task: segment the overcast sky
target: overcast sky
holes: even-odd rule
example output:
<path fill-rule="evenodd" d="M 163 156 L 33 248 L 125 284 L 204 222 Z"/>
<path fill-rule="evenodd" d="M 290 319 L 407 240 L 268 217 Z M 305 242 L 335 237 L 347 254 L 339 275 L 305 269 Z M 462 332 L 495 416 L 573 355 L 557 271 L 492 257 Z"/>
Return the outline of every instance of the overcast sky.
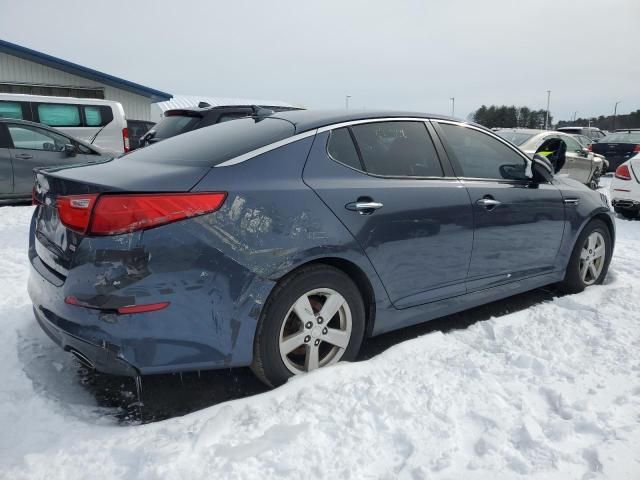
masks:
<path fill-rule="evenodd" d="M 547 90 L 551 90 L 551 112 L 556 120 L 591 115 L 612 114 L 615 101 L 621 101 L 617 111 L 624 113 L 640 108 L 640 0 L 494 0 L 276 1 L 106 0 L 101 2 L 56 0 L 24 1 L 0 0 L 0 38 L 173 94 L 182 94 L 286 100 L 312 108 L 343 108 L 348 93 L 353 109 L 389 108 L 450 114 L 451 97 L 455 97 L 456 116 L 464 117 L 482 104 L 505 104 L 545 109 Z"/>

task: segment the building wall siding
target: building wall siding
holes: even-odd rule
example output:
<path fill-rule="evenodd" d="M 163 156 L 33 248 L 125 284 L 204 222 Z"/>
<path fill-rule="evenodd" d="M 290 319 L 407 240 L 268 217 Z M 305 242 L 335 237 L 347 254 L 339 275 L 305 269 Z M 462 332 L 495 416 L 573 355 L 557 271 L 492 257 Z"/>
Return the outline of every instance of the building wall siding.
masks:
<path fill-rule="evenodd" d="M 143 96 L 109 86 L 95 81 L 71 74 L 34 62 L 0 52 L 0 82 L 82 87 L 104 88 L 106 100 L 112 100 L 120 102 L 123 106 L 127 118 L 138 120 L 151 120 L 150 99 Z"/>

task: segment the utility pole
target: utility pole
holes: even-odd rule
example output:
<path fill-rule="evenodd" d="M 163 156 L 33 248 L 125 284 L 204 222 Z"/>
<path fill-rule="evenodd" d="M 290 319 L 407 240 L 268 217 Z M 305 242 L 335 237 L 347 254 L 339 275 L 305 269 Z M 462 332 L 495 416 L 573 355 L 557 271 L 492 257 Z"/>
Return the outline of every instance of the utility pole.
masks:
<path fill-rule="evenodd" d="M 575 111 L 574 110 L 573 121 L 572 123 L 575 123 L 577 114 L 579 112 Z"/>
<path fill-rule="evenodd" d="M 613 121 L 613 126 L 612 131 L 615 131 L 616 129 L 616 123 L 617 109 L 617 105 L 622 102 L 621 101 L 617 101 L 615 104 L 614 108 Z"/>
<path fill-rule="evenodd" d="M 346 110 L 349 110 L 349 100 L 351 97 L 351 95 L 346 95 L 345 98 L 345 106 Z"/>
<path fill-rule="evenodd" d="M 452 103 L 451 111 L 451 115 L 453 118 L 455 111 L 455 97 L 450 97 L 450 99 Z"/>
<path fill-rule="evenodd" d="M 545 130 L 548 130 L 549 124 L 549 115 L 550 101 L 550 97 L 551 91 L 549 90 L 547 90 L 547 104 L 545 120 Z"/>

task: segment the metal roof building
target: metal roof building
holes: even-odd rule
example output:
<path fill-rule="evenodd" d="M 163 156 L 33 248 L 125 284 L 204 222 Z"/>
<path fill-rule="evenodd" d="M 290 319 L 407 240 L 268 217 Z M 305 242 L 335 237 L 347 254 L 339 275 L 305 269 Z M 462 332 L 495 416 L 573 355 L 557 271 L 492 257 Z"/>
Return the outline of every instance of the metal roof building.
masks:
<path fill-rule="evenodd" d="M 87 98 L 98 98 L 117 101 L 122 104 L 128 120 L 151 120 L 151 104 L 170 100 L 173 95 L 126 80 L 6 41 L 0 39 L 0 93 L 15 93 Z"/>

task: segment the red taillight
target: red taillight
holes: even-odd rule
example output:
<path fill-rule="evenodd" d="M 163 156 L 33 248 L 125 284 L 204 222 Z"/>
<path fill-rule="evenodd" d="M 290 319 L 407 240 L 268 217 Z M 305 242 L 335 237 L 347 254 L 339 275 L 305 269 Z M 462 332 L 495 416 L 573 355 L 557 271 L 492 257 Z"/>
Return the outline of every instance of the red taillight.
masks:
<path fill-rule="evenodd" d="M 632 179 L 630 171 L 628 167 L 628 165 L 623 164 L 618 167 L 615 172 L 615 178 L 617 178 L 623 180 L 630 180 Z"/>
<path fill-rule="evenodd" d="M 590 143 L 587 147 L 587 148 L 589 152 L 593 152 L 593 145 L 591 144 Z"/>
<path fill-rule="evenodd" d="M 123 145 L 125 154 L 126 153 L 130 151 L 130 143 L 129 139 L 128 128 L 127 129 L 126 127 L 122 129 Z"/>
<path fill-rule="evenodd" d="M 180 220 L 213 212 L 221 207 L 226 197 L 224 192 L 211 193 L 123 194 L 103 194 L 98 199 L 98 194 L 63 196 L 57 198 L 57 208 L 61 222 L 67 227 L 84 234 L 95 235 L 113 235 L 151 228 Z"/>
<path fill-rule="evenodd" d="M 84 234 L 87 230 L 91 216 L 92 209 L 98 194 L 87 194 L 85 195 L 80 195 L 64 196 L 58 197 L 56 201 L 58 213 L 61 221 L 66 227 Z"/>
<path fill-rule="evenodd" d="M 148 304 L 134 305 L 117 308 L 117 312 L 120 314 L 130 314 L 143 313 L 161 310 L 169 306 L 171 302 L 159 302 L 161 303 Z"/>
<path fill-rule="evenodd" d="M 634 148 L 633 152 L 636 153 L 640 152 L 640 144 L 636 144 L 634 147 Z"/>
<path fill-rule="evenodd" d="M 93 235 L 112 235 L 150 228 L 176 221 L 213 212 L 220 208 L 226 197 L 226 193 L 195 193 L 175 194 L 142 194 L 104 195 L 99 198 L 95 206 L 89 231 Z"/>

